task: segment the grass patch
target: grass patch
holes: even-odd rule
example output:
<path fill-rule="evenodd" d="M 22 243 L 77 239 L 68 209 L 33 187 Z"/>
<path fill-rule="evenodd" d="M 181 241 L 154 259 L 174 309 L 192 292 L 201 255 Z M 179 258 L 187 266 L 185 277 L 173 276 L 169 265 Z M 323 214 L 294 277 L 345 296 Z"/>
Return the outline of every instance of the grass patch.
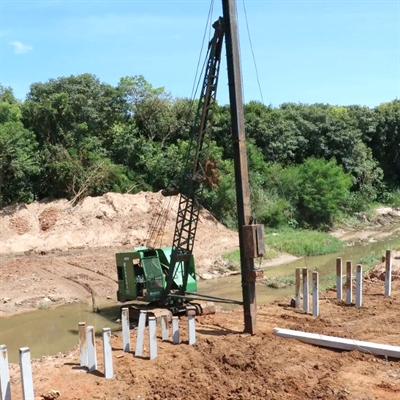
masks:
<path fill-rule="evenodd" d="M 372 253 L 368 255 L 364 257 L 363 257 L 359 260 L 359 264 L 362 264 L 363 266 L 363 273 L 371 269 L 381 262 L 381 260 L 382 254 L 374 253 Z"/>
<path fill-rule="evenodd" d="M 279 276 L 266 278 L 261 282 L 265 285 L 270 288 L 279 289 L 290 287 L 295 285 L 295 276 L 292 276 L 286 275 L 284 276 Z"/>
<path fill-rule="evenodd" d="M 345 242 L 327 233 L 317 231 L 288 228 L 283 228 L 275 230 L 268 228 L 265 231 L 266 254 L 263 259 L 273 259 L 281 253 L 286 253 L 300 257 L 321 255 L 339 252 L 345 244 Z M 235 263 L 240 261 L 240 251 L 238 249 L 231 252 L 224 254 L 222 258 Z"/>
<path fill-rule="evenodd" d="M 277 230 L 266 229 L 266 245 L 279 253 L 283 252 L 302 257 L 309 256 L 314 256 L 335 253 L 341 250 L 345 243 L 341 240 L 327 233 L 323 232 L 308 230 L 301 230 L 289 228 Z"/>

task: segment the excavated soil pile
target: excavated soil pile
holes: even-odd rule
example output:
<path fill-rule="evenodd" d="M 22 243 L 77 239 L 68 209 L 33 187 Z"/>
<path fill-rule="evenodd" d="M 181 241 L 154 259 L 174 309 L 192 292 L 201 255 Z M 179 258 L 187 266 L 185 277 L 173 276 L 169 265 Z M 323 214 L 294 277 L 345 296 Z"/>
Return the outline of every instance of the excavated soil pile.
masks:
<path fill-rule="evenodd" d="M 365 279 L 376 280 L 385 281 L 386 273 L 386 263 L 384 260 L 382 263 L 376 266 L 365 275 Z M 400 251 L 398 252 L 394 252 L 392 255 L 392 280 L 400 280 Z"/>
<path fill-rule="evenodd" d="M 109 246 L 135 246 L 143 244 L 147 236 L 150 222 L 162 212 L 165 199 L 160 193 L 142 192 L 134 195 L 126 194 L 108 193 L 100 197 L 86 197 L 79 205 L 72 206 L 67 200 L 63 200 L 35 202 L 29 205 L 21 204 L 0 210 L 0 254 L 7 255 L 14 253 L 32 253 L 41 254 L 53 251 L 67 251 L 73 249 L 91 249 Z M 200 244 L 209 250 L 217 245 L 220 252 L 237 246 L 237 236 L 216 221 L 208 211 L 203 210 L 200 217 L 196 245 Z M 158 245 L 170 245 L 177 211 L 177 197 L 170 205 L 170 210 L 165 225 L 165 232 Z M 215 243 L 214 237 L 218 237 L 218 244 Z"/>
<path fill-rule="evenodd" d="M 136 246 L 143 245 L 148 233 L 151 223 L 164 215 L 165 206 L 169 206 L 170 211 L 165 221 L 163 234 L 153 236 L 156 241 L 155 246 L 171 246 L 178 204 L 177 197 L 165 198 L 159 193 L 142 192 L 135 195 L 108 193 L 100 197 L 88 197 L 74 207 L 66 200 L 34 202 L 28 205 L 22 204 L 5 208 L 0 211 L 0 316 L 62 303 L 83 300 L 91 295 L 114 298 L 117 289 L 115 259 L 115 252 L 132 250 Z M 237 233 L 230 231 L 216 220 L 207 210 L 201 210 L 195 243 L 196 269 L 200 276 L 218 263 L 221 254 L 238 248 Z"/>

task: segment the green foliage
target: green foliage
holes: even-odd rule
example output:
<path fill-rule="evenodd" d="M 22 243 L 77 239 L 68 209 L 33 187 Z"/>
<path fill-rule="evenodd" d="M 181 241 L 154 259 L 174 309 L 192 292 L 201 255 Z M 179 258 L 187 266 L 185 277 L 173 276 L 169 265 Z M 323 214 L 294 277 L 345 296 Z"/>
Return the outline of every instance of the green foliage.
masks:
<path fill-rule="evenodd" d="M 324 232 L 296 229 L 286 227 L 273 230 L 267 227 L 265 234 L 266 252 L 265 259 L 271 259 L 275 257 L 280 253 L 287 253 L 301 257 L 321 255 L 335 253 L 339 252 L 346 243 L 337 238 Z M 231 252 L 224 254 L 224 258 L 229 261 L 236 263 L 240 261 L 240 251 L 236 250 Z"/>
<path fill-rule="evenodd" d="M 172 182 L 181 186 L 184 173 L 189 136 L 198 102 L 174 97 L 163 87 L 154 87 L 141 75 L 122 78 L 116 87 L 101 82 L 92 74 L 81 74 L 32 84 L 26 100 L 21 103 L 16 100 L 11 89 L 0 85 L 0 194 L 3 204 L 52 197 L 74 198 L 114 191 L 159 190 Z M 250 185 L 253 214 L 258 221 L 270 227 L 296 226 L 326 228 L 339 219 L 351 220 L 351 213 L 368 210 L 373 202 L 379 201 L 395 206 L 399 205 L 400 159 L 400 101 L 396 100 L 373 109 L 359 106 L 333 106 L 326 104 L 303 104 L 285 103 L 276 108 L 252 101 L 245 105 L 245 117 Z M 216 105 L 209 160 L 217 161 L 218 187 L 205 187 L 203 204 L 222 222 L 234 229 L 237 225 L 236 199 L 230 109 L 227 105 Z"/>
<path fill-rule="evenodd" d="M 298 256 L 313 256 L 334 253 L 338 252 L 343 247 L 344 242 L 337 238 L 327 233 L 317 231 L 297 229 L 287 228 L 276 230 L 266 229 L 266 245 L 280 253 L 283 252 Z"/>
<path fill-rule="evenodd" d="M 283 276 L 269 277 L 265 278 L 262 282 L 264 285 L 270 288 L 276 289 L 280 289 L 287 288 L 295 285 L 295 277 L 292 275 L 281 275 Z"/>
<path fill-rule="evenodd" d="M 309 158 L 299 168 L 299 182 L 298 186 L 299 190 L 297 208 L 299 219 L 303 224 L 308 224 L 314 227 L 329 227 L 339 214 L 340 210 L 344 208 L 346 200 L 348 197 L 352 180 L 350 175 L 344 173 L 342 167 L 338 166 L 334 159 L 328 162 L 322 159 Z"/>
<path fill-rule="evenodd" d="M 374 267 L 381 261 L 381 254 L 377 253 L 372 253 L 367 256 L 364 257 L 359 260 L 359 263 L 363 265 L 363 272 L 365 272 Z"/>
<path fill-rule="evenodd" d="M 395 100 L 388 103 L 384 103 L 374 109 L 374 118 L 376 122 L 376 126 L 374 130 L 369 133 L 366 137 L 367 142 L 374 156 L 378 161 L 384 172 L 386 182 L 398 186 L 400 179 L 400 100 Z"/>
<path fill-rule="evenodd" d="M 21 115 L 19 105 L 16 103 L 11 91 L 0 86 L 0 206 L 11 204 L 17 201 L 32 201 L 34 197 L 32 185 L 32 180 L 39 172 L 39 156 L 37 150 L 37 143 L 32 132 L 25 129 L 20 119 Z"/>
<path fill-rule="evenodd" d="M 389 206 L 396 207 L 400 207 L 400 188 L 396 188 L 398 189 L 394 189 L 391 191 L 386 191 L 386 190 L 381 194 L 380 201 L 381 201 Z"/>

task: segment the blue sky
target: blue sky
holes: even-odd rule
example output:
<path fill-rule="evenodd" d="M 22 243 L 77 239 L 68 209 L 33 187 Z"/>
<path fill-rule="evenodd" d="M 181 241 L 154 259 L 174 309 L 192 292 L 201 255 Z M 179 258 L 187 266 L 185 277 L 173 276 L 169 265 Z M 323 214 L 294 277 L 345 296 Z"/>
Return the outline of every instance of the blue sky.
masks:
<path fill-rule="evenodd" d="M 122 76 L 143 75 L 154 87 L 163 86 L 175 97 L 190 97 L 211 1 L 207 0 L 122 0 L 64 0 L 42 1 L 0 0 L 0 83 L 12 87 L 17 98 L 24 99 L 31 83 L 88 72 L 96 75 L 101 81 L 116 85 Z M 344 105 L 357 104 L 373 107 L 400 97 L 400 0 L 359 1 L 321 0 L 303 1 L 297 0 L 237 0 L 239 23 L 245 101 L 258 100 L 276 106 L 284 102 L 325 103 Z M 225 55 L 217 99 L 223 104 L 228 102 Z M 260 81 L 262 97 L 259 89 L 247 31 L 243 3 L 245 8 Z M 214 0 L 213 21 L 222 13 L 221 0 Z"/>

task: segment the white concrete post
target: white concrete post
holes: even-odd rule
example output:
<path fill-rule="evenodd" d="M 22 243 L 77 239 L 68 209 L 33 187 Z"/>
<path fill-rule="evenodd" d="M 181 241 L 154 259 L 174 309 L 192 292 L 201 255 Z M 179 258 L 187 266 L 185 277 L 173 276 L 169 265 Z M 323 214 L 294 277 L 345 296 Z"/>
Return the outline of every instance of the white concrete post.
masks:
<path fill-rule="evenodd" d="M 88 358 L 88 371 L 91 372 L 97 370 L 97 358 L 95 342 L 95 331 L 93 326 L 89 326 L 86 328 L 87 334 Z"/>
<path fill-rule="evenodd" d="M 122 330 L 123 342 L 123 351 L 125 352 L 129 352 L 130 350 L 130 334 L 129 309 L 127 308 L 122 308 L 121 315 Z"/>
<path fill-rule="evenodd" d="M 348 305 L 352 304 L 352 263 L 351 261 L 347 261 L 346 264 L 346 304 Z"/>
<path fill-rule="evenodd" d="M 317 271 L 313 271 L 312 274 L 312 289 L 313 309 L 313 316 L 319 316 L 319 275 Z"/>
<path fill-rule="evenodd" d="M 173 344 L 179 344 L 179 317 L 177 316 L 173 316 L 172 319 L 172 332 Z"/>
<path fill-rule="evenodd" d="M 196 340 L 195 320 L 196 310 L 197 309 L 193 306 L 186 306 L 186 311 L 188 319 L 188 331 L 189 337 L 188 344 L 191 345 L 195 344 Z"/>
<path fill-rule="evenodd" d="M 111 329 L 109 328 L 103 328 L 102 335 L 103 333 L 103 345 L 104 367 L 104 375 L 106 379 L 110 379 L 113 378 L 113 361 L 112 356 L 111 335 Z"/>
<path fill-rule="evenodd" d="M 362 265 L 358 264 L 356 268 L 356 307 L 362 307 Z"/>
<path fill-rule="evenodd" d="M 168 316 L 164 315 L 161 317 L 162 333 L 162 340 L 164 341 L 168 341 L 169 339 L 169 330 L 168 326 L 167 317 Z"/>
<path fill-rule="evenodd" d="M 342 291 L 343 287 L 343 283 L 342 279 L 343 275 L 342 266 L 342 258 L 340 257 L 339 256 L 336 260 L 336 279 L 337 295 L 337 299 L 342 300 L 343 295 Z"/>
<path fill-rule="evenodd" d="M 300 308 L 300 294 L 301 276 L 301 272 L 300 267 L 296 267 L 295 272 L 295 306 L 296 308 Z"/>
<path fill-rule="evenodd" d="M 30 352 L 29 348 L 25 347 L 19 349 L 19 355 L 20 367 L 22 387 L 23 396 L 23 400 L 33 400 L 34 398 L 33 380 L 32 375 L 31 359 Z"/>
<path fill-rule="evenodd" d="M 88 363 L 88 351 L 87 344 L 86 327 L 86 323 L 81 321 L 78 325 L 79 338 L 80 358 L 80 366 L 83 367 L 87 367 Z"/>
<path fill-rule="evenodd" d="M 8 356 L 7 349 L 6 345 L 1 345 L 0 348 L 0 388 L 1 400 L 11 400 L 10 377 L 8 361 Z"/>
<path fill-rule="evenodd" d="M 309 312 L 309 287 L 308 272 L 308 268 L 304 268 L 302 269 L 303 285 L 303 311 L 307 313 Z"/>
<path fill-rule="evenodd" d="M 392 261 L 391 250 L 386 250 L 386 254 L 385 265 L 386 269 L 385 280 L 385 296 L 391 296 L 391 290 L 392 270 Z"/>
<path fill-rule="evenodd" d="M 141 309 L 138 323 L 137 336 L 135 354 L 136 357 L 141 357 L 143 353 L 144 338 L 144 334 L 146 323 L 147 314 L 146 311 L 142 310 Z"/>
<path fill-rule="evenodd" d="M 153 316 L 148 319 L 149 320 L 148 324 L 149 328 L 149 343 L 150 355 L 150 359 L 153 359 L 157 357 L 157 348 L 156 327 L 156 318 Z"/>

